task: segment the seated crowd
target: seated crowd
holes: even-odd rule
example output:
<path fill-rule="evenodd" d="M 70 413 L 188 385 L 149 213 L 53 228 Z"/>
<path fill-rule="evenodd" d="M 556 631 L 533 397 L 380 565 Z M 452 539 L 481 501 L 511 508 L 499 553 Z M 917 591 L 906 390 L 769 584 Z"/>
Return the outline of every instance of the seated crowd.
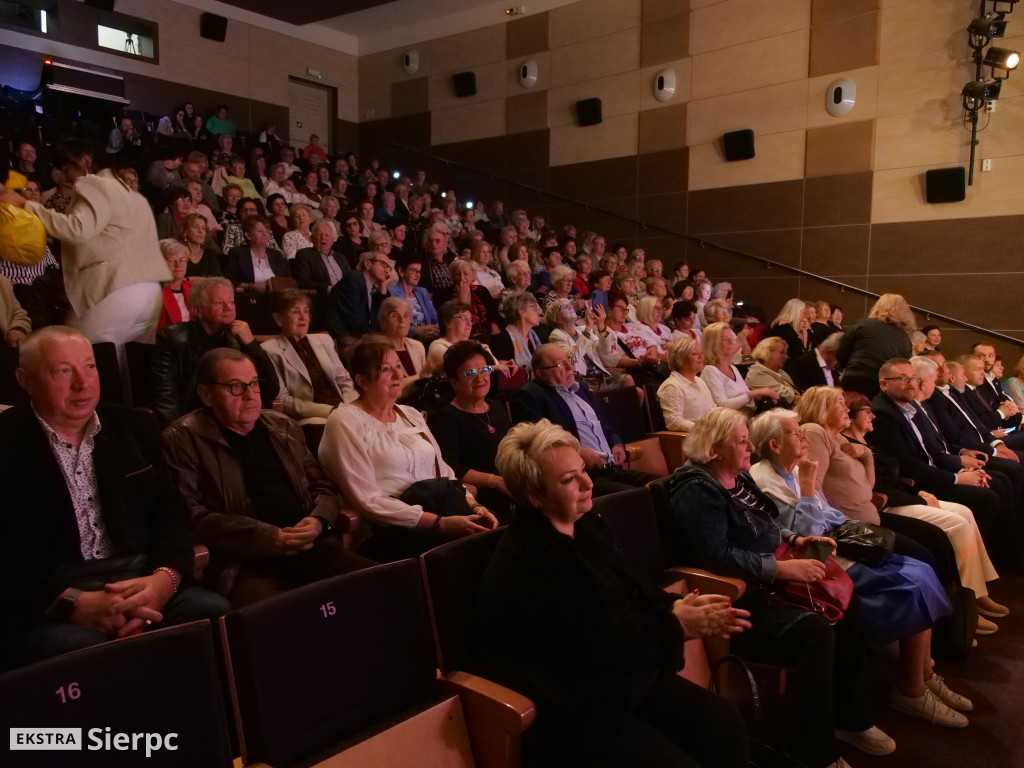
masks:
<path fill-rule="evenodd" d="M 903 297 L 883 294 L 865 318 L 844 329 L 841 308 L 792 298 L 769 324 L 744 311 L 731 286 L 680 260 L 670 265 L 567 224 L 559 229 L 499 201 L 467 207 L 422 170 L 407 178 L 352 153 L 334 159 L 315 141 L 299 155 L 268 129 L 244 156 L 225 106 L 205 123 L 183 106 L 159 123 L 155 155 L 146 154 L 123 119 L 104 150 L 70 139 L 44 167 L 30 142 L 19 143 L 0 201 L 36 213 L 49 235 L 44 259 L 32 266 L 0 260 L 0 331 L 19 356 L 16 375 L 30 402 L 0 415 L 0 443 L 7 445 L 0 505 L 13 546 L 0 570 L 10 619 L 0 642 L 0 670 L 157 627 L 217 616 L 319 580 L 425 552 L 447 542 L 508 525 L 479 589 L 492 674 L 537 701 L 539 716 L 523 747 L 528 764 L 747 765 L 745 725 L 733 705 L 678 678 L 685 638 L 730 637 L 734 653 L 792 667 L 796 731 L 785 749 L 809 768 L 845 765 L 836 739 L 874 755 L 890 754 L 896 743 L 873 723 L 863 688 L 868 643 L 895 643 L 899 669 L 889 706 L 939 726 L 964 727 L 972 704 L 934 671 L 933 638 L 957 607 L 979 614 L 976 635 L 993 634 L 1008 610 L 992 598 L 1000 569 L 1019 570 L 1022 560 L 1024 359 L 1003 383 L 1002 361 L 985 341 L 953 363 L 941 354 L 941 330 L 917 326 Z M 700 566 L 747 583 L 741 599 L 659 593 L 628 569 L 601 518 L 589 513 L 593 498 L 649 485 L 657 476 L 631 468 L 626 442 L 600 414 L 599 392 L 627 389 L 684 439 L 686 462 L 668 480 L 670 565 Z M 113 341 L 127 382 L 126 342 L 147 342 L 148 375 L 131 408 L 103 402 L 92 344 Z M 822 582 L 830 562 L 852 580 L 852 598 L 835 622 L 779 597 L 778 584 Z M 893 535 L 883 559 L 862 561 L 836 551 L 858 521 Z M 268 292 L 278 333 L 258 336 L 239 314 L 239 303 Z M 193 543 L 209 548 L 209 566 L 193 574 Z M 722 733 L 713 750 L 700 734 Z"/>

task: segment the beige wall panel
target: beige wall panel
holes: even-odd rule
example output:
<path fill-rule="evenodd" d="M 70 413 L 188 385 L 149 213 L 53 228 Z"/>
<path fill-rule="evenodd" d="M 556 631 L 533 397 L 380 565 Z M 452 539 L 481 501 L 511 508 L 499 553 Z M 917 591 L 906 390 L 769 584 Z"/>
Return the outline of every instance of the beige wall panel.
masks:
<path fill-rule="evenodd" d="M 429 109 L 441 109 L 500 99 L 504 100 L 508 94 L 507 67 L 506 62 L 496 62 L 466 69 L 475 73 L 476 95 L 460 98 L 455 95 L 452 77 L 453 73 L 464 70 L 447 71 L 429 77 Z"/>
<path fill-rule="evenodd" d="M 880 9 L 880 0 L 813 0 L 811 20 L 811 24 L 815 26 L 830 23 L 845 18 L 871 12 Z"/>
<path fill-rule="evenodd" d="M 806 29 L 693 57 L 693 75 L 692 98 L 700 99 L 798 80 L 803 81 L 807 76 L 807 67 L 810 29 Z"/>
<path fill-rule="evenodd" d="M 689 190 L 729 187 L 798 179 L 803 178 L 805 150 L 805 130 L 755 137 L 756 157 L 750 160 L 727 162 L 724 158 L 721 142 L 691 147 L 689 166 Z"/>
<path fill-rule="evenodd" d="M 993 158 L 1024 154 L 1024 97 L 1019 96 L 1012 98 L 1002 98 L 998 100 L 996 110 L 992 115 L 987 128 L 979 136 L 978 158 L 989 157 Z M 986 115 L 980 115 L 979 125 L 985 125 Z"/>
<path fill-rule="evenodd" d="M 838 21 L 812 29 L 809 65 L 809 75 L 813 77 L 873 65 L 879 63 L 879 37 L 880 13 L 876 12 Z"/>
<path fill-rule="evenodd" d="M 884 63 L 902 58 L 911 58 L 934 50 L 946 50 L 958 57 L 966 58 L 968 53 L 966 27 L 976 14 L 978 7 L 977 3 L 960 0 L 914 0 L 909 2 L 883 6 L 880 42 L 880 62 Z"/>
<path fill-rule="evenodd" d="M 972 78 L 965 63 L 962 67 L 944 51 L 939 50 L 915 59 L 905 59 L 881 64 L 879 72 L 877 115 L 884 116 L 936 109 L 944 105 L 949 111 L 950 120 L 957 119 L 954 113 L 962 113 L 960 93 L 964 84 Z"/>
<path fill-rule="evenodd" d="M 379 120 L 391 117 L 391 86 L 377 86 L 369 88 L 359 89 L 359 121 Z"/>
<path fill-rule="evenodd" d="M 540 130 L 548 127 L 548 91 L 538 91 L 534 92 L 525 92 L 521 95 L 510 96 L 506 102 L 506 129 L 509 134 Z"/>
<path fill-rule="evenodd" d="M 558 87 L 635 70 L 639 68 L 640 54 L 640 28 L 636 27 L 598 38 L 552 50 L 551 55 L 551 87 Z"/>
<path fill-rule="evenodd" d="M 235 68 L 243 82 L 247 83 L 249 87 L 249 93 L 255 98 L 272 103 L 288 105 L 288 76 L 275 66 L 253 62 L 242 69 L 228 66 L 228 71 Z M 197 77 L 193 82 L 200 83 L 210 82 L 210 75 Z M 224 70 L 218 70 L 218 77 L 223 74 Z M 184 68 L 175 70 L 185 72 Z"/>
<path fill-rule="evenodd" d="M 424 42 L 400 48 L 360 56 L 358 60 L 359 86 L 362 90 L 376 85 L 385 85 L 395 82 L 409 80 L 429 75 L 432 71 L 431 44 Z M 410 50 L 418 51 L 420 63 L 418 71 L 412 75 L 407 75 L 403 68 L 403 55 Z"/>
<path fill-rule="evenodd" d="M 638 141 L 638 114 L 629 114 L 605 120 L 598 126 L 579 127 L 574 125 L 552 128 L 550 132 L 550 165 L 555 166 L 633 155 L 637 153 Z"/>
<path fill-rule="evenodd" d="M 691 10 L 697 10 L 699 9 L 722 4 L 730 0 L 690 0 L 690 4 Z"/>
<path fill-rule="evenodd" d="M 549 48 L 554 49 L 574 44 L 587 40 L 600 37 L 629 28 L 639 27 L 641 20 L 641 0 L 586 0 L 549 11 Z"/>
<path fill-rule="evenodd" d="M 429 111 L 429 78 L 424 77 L 401 82 L 396 82 L 390 86 L 392 99 L 391 116 L 396 117 Z"/>
<path fill-rule="evenodd" d="M 689 27 L 690 15 L 685 12 L 643 25 L 641 29 L 641 66 L 645 67 L 686 57 L 689 51 Z"/>
<path fill-rule="evenodd" d="M 874 66 L 856 70 L 831 74 L 809 79 L 807 83 L 808 97 L 807 128 L 827 126 L 848 122 L 856 122 L 872 118 L 876 116 L 879 82 L 879 66 Z M 826 111 L 826 91 L 832 82 L 840 77 L 850 77 L 856 84 L 856 102 L 853 109 L 846 115 L 834 117 Z"/>
<path fill-rule="evenodd" d="M 968 187 L 966 199 L 960 203 L 928 204 L 924 198 L 924 173 L 931 168 L 942 167 L 938 164 L 878 172 L 874 174 L 872 205 L 872 223 L 900 222 L 905 221 L 950 219 L 1007 215 L 1019 215 L 1024 208 L 1024 186 L 1019 182 L 1024 175 L 1024 156 L 1015 156 L 999 161 L 991 172 L 975 174 L 973 186 Z"/>
<path fill-rule="evenodd" d="M 875 167 L 877 171 L 926 165 L 936 167 L 965 160 L 969 157 L 970 134 L 943 109 L 876 118 L 876 138 Z"/>
<path fill-rule="evenodd" d="M 643 69 L 640 74 L 640 109 L 647 110 L 669 107 L 690 100 L 692 59 L 688 57 L 682 59 L 661 64 Z M 676 77 L 676 93 L 672 98 L 664 102 L 656 99 L 654 95 L 654 82 L 657 74 L 666 69 L 674 70 Z"/>
<path fill-rule="evenodd" d="M 691 146 L 718 141 L 724 132 L 747 128 L 752 128 L 757 136 L 803 129 L 806 124 L 807 102 L 807 88 L 805 82 L 795 82 L 753 90 L 690 103 L 689 142 Z"/>
<path fill-rule="evenodd" d="M 872 171 L 875 132 L 873 119 L 854 123 L 846 123 L 828 127 L 810 129 L 807 133 L 807 148 L 805 164 L 805 174 L 806 178 L 825 176 L 837 176 Z"/>
<path fill-rule="evenodd" d="M 507 92 L 510 97 L 548 89 L 551 82 L 551 52 L 546 51 L 510 59 L 506 64 L 507 68 Z M 531 89 L 525 89 L 520 85 L 519 76 L 521 64 L 531 59 L 537 63 L 537 81 Z"/>
<path fill-rule="evenodd" d="M 346 87 L 344 88 L 338 87 L 338 118 L 344 120 L 351 122 L 359 122 L 359 94 L 358 89 Z"/>
<path fill-rule="evenodd" d="M 431 144 L 438 145 L 466 141 L 502 135 L 505 133 L 506 119 L 506 100 L 496 100 L 458 106 L 453 108 L 433 110 L 431 114 Z"/>
<path fill-rule="evenodd" d="M 687 147 L 687 118 L 688 104 L 681 102 L 667 108 L 642 111 L 639 115 L 639 129 L 638 152 L 643 153 L 658 152 Z"/>
<path fill-rule="evenodd" d="M 692 54 L 712 52 L 810 27 L 811 0 L 729 0 L 723 3 L 703 9 L 692 11 Z"/>
<path fill-rule="evenodd" d="M 351 87 L 357 87 L 358 65 L 356 57 L 316 45 L 300 44 L 296 46 L 296 39 L 258 27 L 250 27 L 250 48 L 254 53 L 253 58 L 272 63 L 296 76 L 308 77 L 307 68 L 319 69 L 324 74 L 323 84 L 344 84 Z"/>
<path fill-rule="evenodd" d="M 642 0 L 641 19 L 642 24 L 646 24 L 663 19 L 681 12 L 688 12 L 690 8 L 690 4 L 684 0 Z"/>
<path fill-rule="evenodd" d="M 575 102 L 582 99 L 597 98 L 602 99 L 602 116 L 606 120 L 610 117 L 640 112 L 640 72 L 635 71 L 607 78 L 588 81 L 550 90 L 548 124 L 552 128 L 565 125 L 575 124 Z"/>
<path fill-rule="evenodd" d="M 433 73 L 462 71 L 475 69 L 482 65 L 505 60 L 507 31 L 504 23 L 491 26 L 434 40 L 430 42 Z"/>

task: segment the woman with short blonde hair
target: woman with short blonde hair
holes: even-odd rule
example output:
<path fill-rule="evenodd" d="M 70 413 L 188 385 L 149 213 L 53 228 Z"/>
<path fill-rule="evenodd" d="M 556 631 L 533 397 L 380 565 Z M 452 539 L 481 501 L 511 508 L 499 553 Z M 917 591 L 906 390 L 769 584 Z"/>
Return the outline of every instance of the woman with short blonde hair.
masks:
<path fill-rule="evenodd" d="M 690 431 L 695 420 L 707 411 L 715 407 L 715 402 L 705 383 L 699 376 L 704 367 L 704 356 L 699 343 L 693 337 L 683 335 L 674 339 L 668 350 L 668 365 L 671 371 L 669 376 L 659 387 L 657 394 L 667 429 L 674 431 Z"/>
<path fill-rule="evenodd" d="M 768 387 L 779 393 L 779 403 L 789 407 L 799 398 L 799 391 L 790 376 L 782 368 L 787 358 L 787 342 L 779 337 L 767 337 L 761 341 L 753 351 L 752 356 L 756 360 L 747 372 L 746 381 L 748 387 Z"/>
<path fill-rule="evenodd" d="M 701 374 L 701 378 L 707 386 L 718 406 L 739 409 L 753 410 L 756 398 L 761 397 L 770 399 L 773 403 L 778 401 L 780 395 L 772 389 L 765 387 L 751 390 L 736 367 L 730 362 L 741 346 L 736 335 L 727 323 L 715 323 L 706 327 L 702 334 L 702 348 L 705 359 L 705 366 Z"/>
<path fill-rule="evenodd" d="M 910 335 L 915 329 L 915 322 L 909 306 L 903 297 L 896 294 L 884 294 L 876 302 L 867 316 L 845 331 L 837 352 L 839 367 L 843 369 L 842 386 L 844 390 L 860 392 L 870 399 L 879 393 L 879 372 L 884 362 L 895 357 L 907 359 L 913 355 Z"/>
<path fill-rule="evenodd" d="M 810 336 L 810 328 L 812 320 L 816 317 L 814 306 L 807 304 L 796 297 L 786 302 L 772 323 L 768 335 L 779 337 L 786 341 L 790 357 L 797 357 L 809 351 L 812 347 Z"/>

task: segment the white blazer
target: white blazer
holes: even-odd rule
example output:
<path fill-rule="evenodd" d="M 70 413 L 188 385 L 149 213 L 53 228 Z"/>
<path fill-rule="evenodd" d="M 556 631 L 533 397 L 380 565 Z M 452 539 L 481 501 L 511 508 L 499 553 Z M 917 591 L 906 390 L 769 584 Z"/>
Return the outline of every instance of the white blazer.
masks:
<path fill-rule="evenodd" d="M 273 362 L 279 378 L 279 388 L 284 400 L 284 412 L 295 419 L 325 421 L 333 409 L 330 405 L 314 402 L 312 382 L 308 370 L 287 337 L 280 335 L 262 343 L 262 347 Z M 307 337 L 323 371 L 344 403 L 352 402 L 358 397 L 351 376 L 338 357 L 334 341 L 327 333 L 312 333 Z"/>

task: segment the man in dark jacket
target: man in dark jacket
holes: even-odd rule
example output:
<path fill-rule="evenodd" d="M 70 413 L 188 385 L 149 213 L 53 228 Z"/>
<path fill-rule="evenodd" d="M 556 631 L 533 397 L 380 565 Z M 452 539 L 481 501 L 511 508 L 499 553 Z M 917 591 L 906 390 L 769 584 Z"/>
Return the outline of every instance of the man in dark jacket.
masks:
<path fill-rule="evenodd" d="M 839 372 L 837 368 L 837 352 L 842 336 L 841 331 L 830 335 L 808 352 L 788 359 L 783 367 L 793 380 L 794 384 L 802 391 L 814 386 L 837 386 L 839 379 Z"/>
<path fill-rule="evenodd" d="M 296 281 L 298 288 L 302 290 L 315 290 L 318 294 L 326 296 L 334 285 L 338 283 L 351 269 L 346 258 L 342 254 L 333 252 L 334 235 L 333 228 L 329 222 L 321 221 L 313 225 L 311 233 L 314 246 L 298 250 L 291 266 L 292 275 Z"/>
<path fill-rule="evenodd" d="M 326 320 L 329 331 L 335 338 L 345 339 L 347 344 L 377 327 L 377 312 L 382 301 L 388 297 L 387 283 L 393 268 L 393 262 L 381 253 L 372 252 L 362 255 L 358 270 L 349 273 L 330 290 L 327 302 Z"/>
<path fill-rule="evenodd" d="M 236 319 L 233 287 L 226 278 L 205 278 L 195 282 L 190 290 L 189 302 L 193 320 L 168 326 L 158 332 L 151 360 L 151 406 L 167 424 L 199 406 L 196 390 L 198 360 L 210 349 L 226 347 L 243 351 L 254 363 L 260 379 L 259 391 L 265 408 L 270 408 L 279 391 L 279 380 L 272 362 L 253 335 L 247 323 Z"/>
<path fill-rule="evenodd" d="M 140 632 L 151 624 L 163 626 L 219 616 L 231 608 L 225 599 L 192 585 L 193 549 L 182 499 L 172 484 L 161 455 L 156 421 L 144 412 L 108 405 L 97 406 L 101 390 L 91 345 L 77 330 L 53 325 L 34 333 L 22 346 L 18 381 L 31 396 L 31 406 L 16 407 L 0 415 L 0 444 L 5 459 L 0 466 L 0 515 L 7 543 L 0 561 L 0 597 L 4 606 L 4 631 L 0 635 L 0 669 L 13 667 Z"/>

